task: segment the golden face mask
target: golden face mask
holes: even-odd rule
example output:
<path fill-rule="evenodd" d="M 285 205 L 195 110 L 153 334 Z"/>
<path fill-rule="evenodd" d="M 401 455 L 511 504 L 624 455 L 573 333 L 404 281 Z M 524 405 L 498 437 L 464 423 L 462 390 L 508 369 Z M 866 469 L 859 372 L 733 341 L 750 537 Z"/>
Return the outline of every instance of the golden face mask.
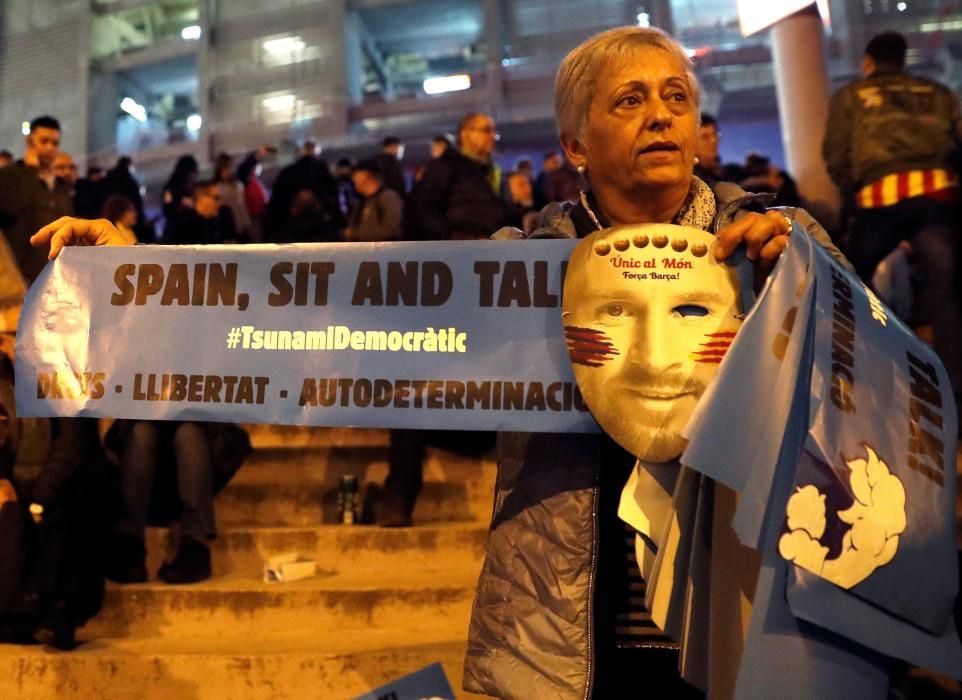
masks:
<path fill-rule="evenodd" d="M 686 445 L 681 433 L 732 342 L 741 322 L 739 306 L 740 285 L 735 268 L 714 259 L 715 236 L 698 229 L 669 225 L 644 225 L 601 230 L 585 238 L 572 254 L 565 280 L 563 314 L 567 344 L 577 383 L 591 412 L 604 430 L 623 447 L 646 462 L 665 462 L 678 458 Z"/>

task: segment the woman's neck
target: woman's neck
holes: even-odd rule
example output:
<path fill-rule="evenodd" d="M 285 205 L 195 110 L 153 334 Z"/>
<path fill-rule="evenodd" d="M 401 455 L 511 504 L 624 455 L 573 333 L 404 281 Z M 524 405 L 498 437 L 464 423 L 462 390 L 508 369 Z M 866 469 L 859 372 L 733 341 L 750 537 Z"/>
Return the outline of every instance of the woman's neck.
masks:
<path fill-rule="evenodd" d="M 593 189 L 595 199 L 612 226 L 648 223 L 671 223 L 684 204 L 690 189 L 690 181 L 667 188 L 647 189 L 639 191 L 626 192 L 602 188 Z"/>

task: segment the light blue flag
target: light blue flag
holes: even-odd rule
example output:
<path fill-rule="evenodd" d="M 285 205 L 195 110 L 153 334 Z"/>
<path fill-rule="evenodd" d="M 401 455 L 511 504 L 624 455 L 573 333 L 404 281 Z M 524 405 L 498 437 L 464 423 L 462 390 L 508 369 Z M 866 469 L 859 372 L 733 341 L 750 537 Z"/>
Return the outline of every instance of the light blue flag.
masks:
<path fill-rule="evenodd" d="M 451 700 L 455 697 L 441 663 L 436 663 L 417 671 L 355 698 L 354 700 L 424 700 L 428 698 L 442 700 Z"/>
<path fill-rule="evenodd" d="M 791 243 L 743 324 L 717 375 L 703 396 L 685 430 L 689 443 L 681 462 L 740 493 L 740 505 L 734 526 L 742 544 L 758 549 L 762 534 L 762 525 L 769 503 L 769 494 L 788 424 L 802 424 L 804 419 L 792 398 L 803 365 L 802 355 L 813 298 L 812 241 L 808 236 L 793 236 Z M 796 455 L 788 455 L 793 465 Z"/>
<path fill-rule="evenodd" d="M 962 647 L 957 629 L 951 617 L 946 631 L 939 635 L 934 635 L 884 612 L 824 579 L 797 567 L 790 567 L 788 587 L 788 603 L 792 613 L 799 619 L 809 621 L 823 629 L 831 630 L 846 639 L 857 641 L 880 652 L 955 678 L 962 678 Z"/>
<path fill-rule="evenodd" d="M 787 589 L 789 606 L 796 616 L 885 654 L 956 677 L 962 677 L 962 645 L 951 616 L 958 588 L 954 502 L 957 417 L 948 377 L 935 354 L 886 309 L 862 283 L 823 252 L 816 251 L 816 280 L 830 280 L 817 288 L 813 322 L 815 337 L 808 441 L 795 477 L 795 490 L 788 505 L 785 531 L 780 536 L 778 552 L 793 557 Z"/>
<path fill-rule="evenodd" d="M 958 588 L 955 510 L 956 413 L 949 379 L 935 353 L 906 328 L 856 277 L 840 266 L 823 250 L 815 251 L 817 285 L 814 321 L 816 335 L 807 449 L 814 459 L 801 463 L 796 479 L 800 490 L 789 505 L 790 549 L 807 548 L 798 563 L 885 611 L 939 636 L 947 629 Z M 815 511 L 817 518 L 801 514 Z"/>
<path fill-rule="evenodd" d="M 800 620 L 785 598 L 786 581 L 791 565 L 770 551 L 760 570 L 750 625 L 737 682 L 735 698 L 739 700 L 860 700 L 882 700 L 888 697 L 889 681 L 889 663 L 885 657 L 819 626 Z"/>
<path fill-rule="evenodd" d="M 955 676 L 962 676 L 962 649 L 950 617 L 958 586 L 954 520 L 956 416 L 948 378 L 938 359 L 853 276 L 796 227 L 792 240 L 686 431 L 690 443 L 681 462 L 737 490 L 740 501 L 732 524 L 742 543 L 760 550 L 763 559 L 736 697 L 885 697 L 888 680 L 884 656 L 893 656 Z M 747 435 L 746 425 L 759 426 Z"/>
<path fill-rule="evenodd" d="M 776 466 L 772 471 L 767 502 L 769 515 L 760 529 L 762 539 L 757 546 L 763 556 L 753 601 L 752 615 L 737 680 L 735 695 L 736 700 L 765 700 L 776 697 L 780 700 L 879 700 L 887 696 L 889 681 L 888 662 L 883 656 L 799 619 L 790 608 L 785 596 L 787 576 L 792 565 L 778 554 L 776 547 L 786 503 L 792 491 L 795 467 L 799 461 L 805 436 L 805 417 L 810 403 L 808 376 L 813 354 L 814 338 L 813 326 L 807 323 L 801 349 L 797 356 L 800 363 L 799 379 L 789 399 L 794 408 L 782 436 L 783 440 Z M 739 501 L 736 520 L 741 516 L 746 499 Z"/>

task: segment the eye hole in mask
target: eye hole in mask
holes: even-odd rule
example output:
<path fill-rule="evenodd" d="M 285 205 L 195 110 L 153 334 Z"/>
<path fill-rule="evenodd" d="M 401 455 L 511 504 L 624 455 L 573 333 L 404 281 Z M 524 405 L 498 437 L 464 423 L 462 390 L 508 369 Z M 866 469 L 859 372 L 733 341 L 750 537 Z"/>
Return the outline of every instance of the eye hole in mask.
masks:
<path fill-rule="evenodd" d="M 694 304 L 683 304 L 685 305 L 680 305 L 674 308 L 673 311 L 682 317 L 702 317 L 709 314 L 709 310 L 702 306 Z"/>

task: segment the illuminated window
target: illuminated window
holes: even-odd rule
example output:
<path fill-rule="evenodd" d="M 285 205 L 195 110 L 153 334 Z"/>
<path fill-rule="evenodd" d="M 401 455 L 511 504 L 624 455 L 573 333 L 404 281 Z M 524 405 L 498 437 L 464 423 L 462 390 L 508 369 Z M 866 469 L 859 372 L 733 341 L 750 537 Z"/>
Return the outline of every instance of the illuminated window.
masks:
<path fill-rule="evenodd" d="M 265 67 L 270 67 L 302 63 L 322 58 L 323 54 L 320 45 L 310 44 L 302 35 L 282 35 L 268 37 L 259 39 L 260 64 Z"/>
<path fill-rule="evenodd" d="M 465 74 L 457 74 L 459 75 L 442 76 L 429 78 L 424 80 L 423 85 L 424 92 L 428 94 L 438 94 L 457 91 L 466 90 L 471 87 L 471 80 L 469 75 Z"/>

